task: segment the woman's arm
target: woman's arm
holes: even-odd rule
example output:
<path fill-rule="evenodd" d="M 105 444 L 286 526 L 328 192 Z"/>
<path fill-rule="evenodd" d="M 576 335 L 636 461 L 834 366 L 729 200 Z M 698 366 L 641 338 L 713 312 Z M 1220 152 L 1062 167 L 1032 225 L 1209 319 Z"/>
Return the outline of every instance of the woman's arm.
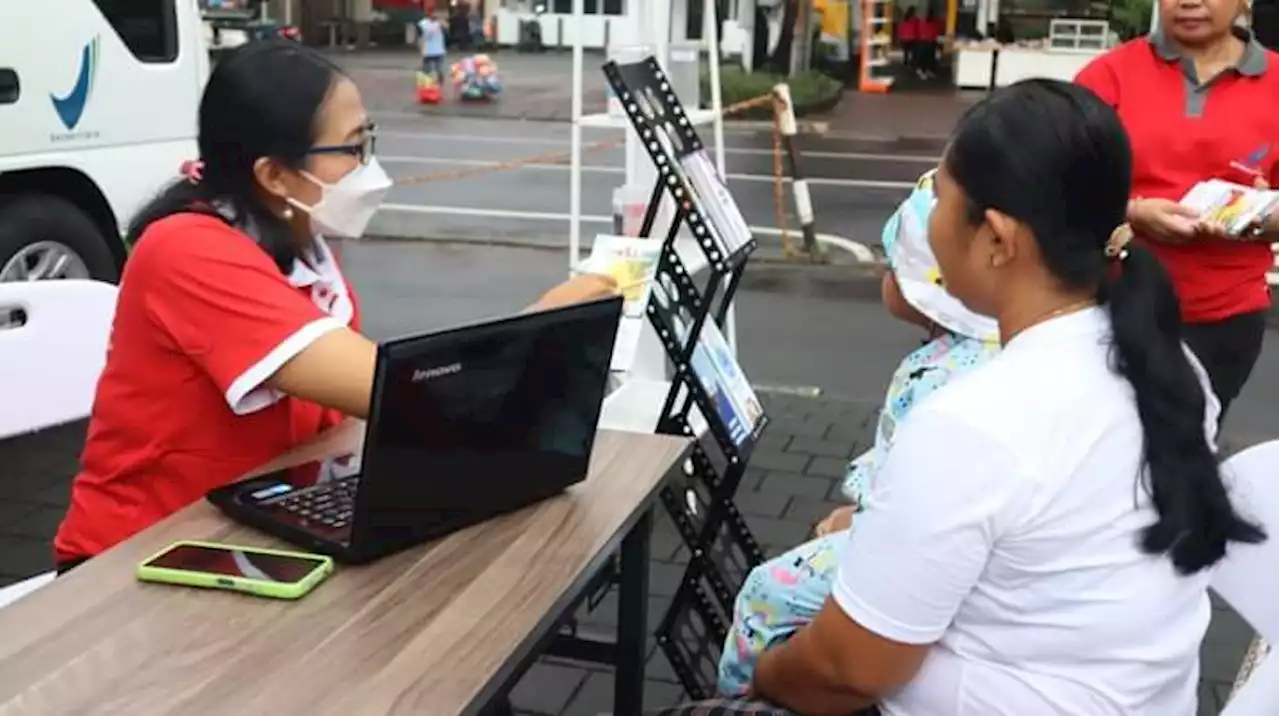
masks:
<path fill-rule="evenodd" d="M 1026 484 L 1003 442 L 988 429 L 965 420 L 932 402 L 918 407 L 899 428 L 878 479 L 891 487 L 870 504 L 841 552 L 831 595 L 817 618 L 784 643 L 766 652 L 758 662 L 753 688 L 757 695 L 804 714 L 847 714 L 887 696 L 912 681 L 935 643 L 944 636 L 986 568 L 1008 505 L 1017 504 Z"/>
<path fill-rule="evenodd" d="M 928 652 L 928 646 L 895 643 L 870 632 L 849 618 L 830 597 L 816 619 L 789 640 L 763 654 L 758 663 L 752 687 L 758 694 L 808 716 L 845 716 L 875 704 L 888 692 L 909 680 L 918 670 Z M 848 663 L 855 654 L 861 661 L 860 665 Z"/>
<path fill-rule="evenodd" d="M 290 359 L 265 381 L 267 386 L 291 396 L 338 410 L 347 415 L 363 419 L 368 417 L 376 364 L 377 344 L 351 329 L 342 328 L 327 332 Z M 606 297 L 616 293 L 616 284 L 610 277 L 598 275 L 581 275 L 553 288 L 527 310 L 542 310 Z"/>
<path fill-rule="evenodd" d="M 334 329 L 320 337 L 285 363 L 265 381 L 267 386 L 293 397 L 309 401 L 338 410 L 347 415 L 363 419 L 368 417 L 376 364 L 377 344 L 349 328 Z"/>

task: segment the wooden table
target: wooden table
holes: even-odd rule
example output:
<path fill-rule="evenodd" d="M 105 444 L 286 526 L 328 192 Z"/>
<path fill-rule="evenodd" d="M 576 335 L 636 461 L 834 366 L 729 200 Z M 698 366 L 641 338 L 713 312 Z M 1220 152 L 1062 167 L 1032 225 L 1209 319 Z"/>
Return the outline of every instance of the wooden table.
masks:
<path fill-rule="evenodd" d="M 247 545 L 279 545 L 276 540 L 231 522 L 204 502 L 191 506 L 0 612 L 0 714 L 199 714 L 335 714 L 472 714 L 511 688 L 523 670 L 551 640 L 591 579 L 618 553 L 621 579 L 615 713 L 639 713 L 643 681 L 648 540 L 655 497 L 666 476 L 687 452 L 688 440 L 666 436 L 600 431 L 587 480 L 565 494 L 363 567 L 343 567 L 298 603 L 135 581 L 135 565 L 179 538 Z M 351 452 L 363 430 L 349 425 L 272 465 L 300 463 L 312 458 Z"/>

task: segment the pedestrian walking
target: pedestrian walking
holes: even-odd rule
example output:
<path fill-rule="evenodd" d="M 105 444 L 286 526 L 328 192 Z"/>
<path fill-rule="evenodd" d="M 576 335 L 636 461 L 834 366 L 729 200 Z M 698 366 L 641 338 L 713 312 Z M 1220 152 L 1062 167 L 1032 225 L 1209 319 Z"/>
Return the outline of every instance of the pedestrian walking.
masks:
<path fill-rule="evenodd" d="M 923 80 L 925 76 L 919 64 L 919 44 L 921 28 L 921 21 L 914 6 L 910 6 L 905 11 L 897 31 L 898 40 L 903 53 L 904 65 L 908 70 L 916 73 Z"/>

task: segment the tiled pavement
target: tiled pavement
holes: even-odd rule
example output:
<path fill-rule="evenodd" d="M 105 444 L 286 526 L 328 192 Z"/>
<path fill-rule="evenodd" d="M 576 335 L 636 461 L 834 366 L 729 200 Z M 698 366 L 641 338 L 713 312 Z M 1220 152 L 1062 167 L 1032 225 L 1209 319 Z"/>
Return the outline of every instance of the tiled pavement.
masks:
<path fill-rule="evenodd" d="M 775 554 L 802 541 L 813 522 L 837 506 L 837 484 L 847 458 L 866 444 L 876 406 L 870 403 L 780 395 L 763 396 L 773 421 L 756 450 L 736 501 L 766 553 Z M 48 544 L 67 501 L 67 481 L 73 470 L 84 425 L 80 424 L 0 443 L 0 586 L 51 567 Z M 610 712 L 612 680 L 608 669 L 583 667 L 547 657 L 537 662 L 512 694 L 517 711 L 532 715 L 594 716 Z M 1241 620 L 1219 603 L 1202 652 L 1201 716 L 1219 713 L 1251 633 Z M 649 623 L 656 626 L 682 577 L 685 552 L 670 520 L 663 516 L 655 529 L 650 577 Z M 662 652 L 652 650 L 647 669 L 646 706 L 670 706 L 684 697 Z M 611 595 L 591 614 L 583 615 L 579 629 L 585 632 L 611 634 L 617 606 Z"/>

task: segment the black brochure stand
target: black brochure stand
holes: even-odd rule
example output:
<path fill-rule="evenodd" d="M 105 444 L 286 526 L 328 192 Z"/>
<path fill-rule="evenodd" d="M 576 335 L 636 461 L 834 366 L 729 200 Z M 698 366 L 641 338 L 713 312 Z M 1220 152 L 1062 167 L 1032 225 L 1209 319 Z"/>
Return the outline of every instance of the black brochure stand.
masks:
<path fill-rule="evenodd" d="M 691 556 L 683 580 L 655 635 L 685 690 L 695 699 L 714 695 L 718 660 L 731 622 L 735 595 L 751 569 L 763 561 L 763 554 L 733 500 L 754 446 L 769 421 L 762 411 L 752 425 L 728 425 L 696 374 L 692 363 L 698 339 L 707 320 L 721 327 L 749 257 L 758 244 L 753 238 L 728 251 L 707 207 L 682 168 L 682 159 L 705 148 L 658 62 L 652 57 L 634 64 L 606 63 L 603 72 L 658 171 L 640 235 L 651 237 L 665 191 L 673 200 L 676 213 L 666 233 L 647 312 L 672 364 L 674 376 L 656 428 L 659 433 L 697 436 L 695 425 L 705 421 L 709 438 L 697 441 L 681 477 L 663 489 L 661 497 Z M 706 278 L 695 278 L 677 252 L 675 240 L 682 226 L 687 226 L 710 267 Z"/>

